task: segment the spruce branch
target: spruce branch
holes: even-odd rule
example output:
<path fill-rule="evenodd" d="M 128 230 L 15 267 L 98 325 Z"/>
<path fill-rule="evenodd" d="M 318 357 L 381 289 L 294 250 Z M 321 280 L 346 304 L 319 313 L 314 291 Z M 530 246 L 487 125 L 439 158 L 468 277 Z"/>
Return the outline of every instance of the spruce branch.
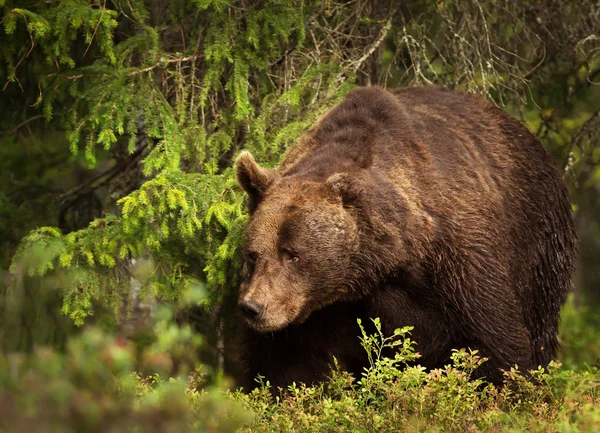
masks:
<path fill-rule="evenodd" d="M 104 186 L 120 175 L 126 174 L 133 165 L 140 160 L 148 146 L 148 141 L 130 155 L 122 162 L 112 167 L 93 177 L 84 183 L 62 194 L 58 198 L 58 202 L 68 207 L 70 203 L 76 202 L 82 197 Z"/>

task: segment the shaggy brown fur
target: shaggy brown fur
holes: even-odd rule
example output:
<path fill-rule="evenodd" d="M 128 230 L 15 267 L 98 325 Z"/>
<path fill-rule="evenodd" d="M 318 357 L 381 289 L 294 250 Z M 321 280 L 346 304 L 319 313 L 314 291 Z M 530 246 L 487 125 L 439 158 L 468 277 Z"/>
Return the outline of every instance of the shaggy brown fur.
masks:
<path fill-rule="evenodd" d="M 249 323 L 245 356 L 250 376 L 264 374 L 274 387 L 325 379 L 334 355 L 342 367 L 358 375 L 367 362 L 358 340 L 357 318 L 380 317 L 385 334 L 391 334 L 395 328 L 413 324 L 421 364 L 431 369 L 447 363 L 453 348 L 468 347 L 491 359 L 478 372 L 495 383 L 502 382 L 501 370 L 517 364 L 525 370 L 547 365 L 556 352 L 559 311 L 568 291 L 575 260 L 576 240 L 567 192 L 549 154 L 523 125 L 483 99 L 440 89 L 412 88 L 392 92 L 373 87 L 354 90 L 297 143 L 277 171 L 261 169 L 247 151 L 240 155 L 236 163 L 239 182 L 248 193 L 251 214 L 246 243 L 247 280 L 241 285 L 239 301 Z"/>

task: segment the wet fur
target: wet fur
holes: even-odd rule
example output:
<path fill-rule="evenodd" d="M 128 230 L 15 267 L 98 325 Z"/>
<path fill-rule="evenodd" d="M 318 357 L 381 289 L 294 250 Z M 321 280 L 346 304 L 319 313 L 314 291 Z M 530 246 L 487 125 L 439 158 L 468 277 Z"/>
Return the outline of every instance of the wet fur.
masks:
<path fill-rule="evenodd" d="M 320 245 L 308 258 L 320 280 L 310 281 L 310 271 L 303 272 L 296 288 L 305 317 L 295 318 L 275 332 L 260 332 L 247 326 L 244 356 L 250 377 L 262 373 L 274 387 L 326 379 L 333 355 L 345 369 L 359 375 L 367 360 L 359 345 L 356 318 L 380 317 L 386 335 L 396 328 L 412 324 L 421 364 L 433 369 L 446 363 L 453 348 L 471 347 L 490 359 L 478 373 L 497 384 L 503 379 L 500 370 L 518 364 L 522 370 L 545 366 L 556 355 L 559 312 L 568 291 L 576 257 L 576 239 L 567 192 L 550 156 L 522 124 L 481 98 L 434 88 L 411 88 L 391 92 L 373 87 L 354 90 L 297 143 L 276 172 L 260 169 L 248 154 L 242 154 L 237 163 L 239 181 L 249 193 L 252 216 L 246 242 L 271 242 L 270 252 L 281 239 L 286 221 L 294 221 L 293 213 L 308 206 L 324 215 L 319 221 L 326 221 Z M 271 267 L 272 277 L 268 282 L 258 269 L 241 288 L 241 297 L 253 283 L 266 293 L 277 290 L 278 268 Z M 281 321 L 294 315 L 299 305 L 288 299 L 289 306 L 277 304 Z M 327 236 L 333 225 L 352 220 L 343 237 Z M 340 250 L 340 264 L 327 256 Z M 343 248 L 336 246 L 342 238 L 346 243 Z"/>

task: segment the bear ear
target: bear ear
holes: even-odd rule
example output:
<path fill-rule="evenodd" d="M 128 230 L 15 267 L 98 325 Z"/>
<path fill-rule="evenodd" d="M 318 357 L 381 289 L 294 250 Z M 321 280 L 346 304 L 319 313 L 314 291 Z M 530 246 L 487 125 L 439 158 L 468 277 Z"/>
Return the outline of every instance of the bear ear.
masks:
<path fill-rule="evenodd" d="M 274 179 L 275 176 L 274 171 L 262 168 L 256 163 L 252 155 L 248 152 L 244 150 L 237 158 L 235 164 L 237 178 L 238 182 L 246 192 L 249 198 L 248 204 L 250 213 L 253 213 L 256 208 L 263 198 L 268 188 Z"/>
<path fill-rule="evenodd" d="M 355 203 L 362 193 L 362 186 L 359 180 L 355 178 L 349 173 L 335 173 L 327 179 L 326 184 L 330 190 L 335 196 L 340 198 L 344 206 L 352 205 Z"/>

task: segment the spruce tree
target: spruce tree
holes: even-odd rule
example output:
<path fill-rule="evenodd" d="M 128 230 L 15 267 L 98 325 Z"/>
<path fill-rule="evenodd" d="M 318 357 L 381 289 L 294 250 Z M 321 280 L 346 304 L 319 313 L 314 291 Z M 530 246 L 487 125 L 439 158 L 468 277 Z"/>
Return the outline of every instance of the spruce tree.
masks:
<path fill-rule="evenodd" d="M 38 135 L 51 128 L 64 134 L 72 157 L 83 157 L 87 167 L 100 173 L 58 196 L 63 208 L 73 207 L 89 192 L 104 190 L 100 208 L 81 223 L 39 228 L 24 237 L 12 261 L 13 285 L 28 277 L 51 276 L 63 292 L 62 311 L 79 326 L 98 308 L 107 308 L 118 315 L 132 291 L 131 275 L 143 280 L 139 296 L 177 301 L 189 286 L 201 284 L 206 288 L 205 308 L 211 308 L 235 291 L 239 274 L 242 237 L 247 218 L 242 191 L 237 187 L 230 164 L 240 149 L 250 150 L 263 165 L 274 167 L 297 137 L 356 84 L 396 86 L 419 84 L 440 84 L 486 95 L 500 105 L 527 120 L 569 174 L 593 178 L 595 163 L 585 156 L 597 144 L 598 104 L 591 96 L 599 76 L 597 3 L 585 2 L 585 7 L 524 1 L 510 6 L 504 1 L 430 1 L 407 4 L 395 2 L 288 0 L 176 0 L 170 1 L 100 0 L 0 0 L 2 43 L 0 47 L 0 84 L 4 90 L 0 108 L 6 115 L 0 122 L 6 127 L 36 126 Z"/>

